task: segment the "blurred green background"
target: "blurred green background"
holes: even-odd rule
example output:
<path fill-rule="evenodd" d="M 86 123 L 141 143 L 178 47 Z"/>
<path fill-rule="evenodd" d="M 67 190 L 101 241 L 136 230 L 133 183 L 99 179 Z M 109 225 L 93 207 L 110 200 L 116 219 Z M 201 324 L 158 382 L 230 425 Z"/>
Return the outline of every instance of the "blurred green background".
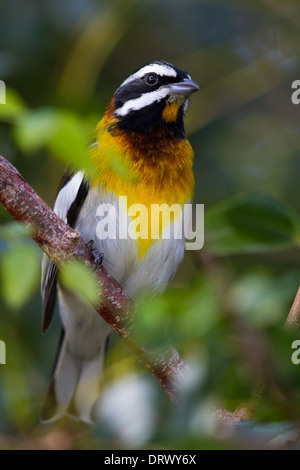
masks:
<path fill-rule="evenodd" d="M 299 172 L 300 168 L 300 107 L 291 103 L 292 82 L 300 78 L 299 40 L 300 9 L 298 0 L 209 0 L 26 0 L 1 0 L 0 5 L 0 78 L 7 86 L 6 104 L 0 104 L 0 153 L 12 163 L 48 204 L 53 205 L 58 182 L 66 164 L 81 164 L 96 126 L 116 88 L 132 72 L 149 61 L 160 59 L 168 61 L 188 71 L 202 89 L 192 98 L 186 119 L 186 132 L 195 152 L 196 203 L 205 204 L 205 244 L 200 253 L 189 251 L 170 288 L 160 299 L 139 298 L 137 318 L 142 337 L 155 349 L 172 343 L 192 366 L 193 377 L 187 387 L 182 409 L 174 408 L 156 382 L 121 341 L 112 334 L 109 348 L 102 397 L 99 404 L 99 424 L 93 428 L 67 419 L 47 426 L 39 424 L 39 414 L 50 375 L 60 327 L 58 315 L 48 334 L 41 336 L 41 304 L 39 284 L 41 254 L 22 229 L 15 226 L 4 209 L 0 208 L 1 291 L 0 339 L 6 343 L 6 364 L 0 364 L 0 448 L 99 449 L 135 448 L 170 449 L 285 447 L 299 447 L 299 366 L 292 363 L 292 341 L 299 338 L 299 333 L 286 331 L 284 323 L 299 286 L 300 262 Z M 220 430 L 211 411 L 216 405 L 232 411 L 252 398 L 254 384 L 268 383 L 251 420 Z"/>

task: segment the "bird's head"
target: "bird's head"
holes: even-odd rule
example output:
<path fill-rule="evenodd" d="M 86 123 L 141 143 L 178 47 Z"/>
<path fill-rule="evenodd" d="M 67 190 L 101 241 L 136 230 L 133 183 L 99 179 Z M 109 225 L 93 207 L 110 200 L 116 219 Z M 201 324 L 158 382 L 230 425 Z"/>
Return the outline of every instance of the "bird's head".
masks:
<path fill-rule="evenodd" d="M 183 118 L 188 105 L 188 100 L 191 94 L 199 89 L 199 86 L 193 81 L 188 73 L 173 65 L 163 61 L 155 61 L 145 65 L 127 78 L 116 91 L 112 100 L 114 116 L 115 126 L 126 131 L 147 131 L 163 125 L 168 127 L 172 130 L 175 137 L 184 137 L 184 127 Z"/>

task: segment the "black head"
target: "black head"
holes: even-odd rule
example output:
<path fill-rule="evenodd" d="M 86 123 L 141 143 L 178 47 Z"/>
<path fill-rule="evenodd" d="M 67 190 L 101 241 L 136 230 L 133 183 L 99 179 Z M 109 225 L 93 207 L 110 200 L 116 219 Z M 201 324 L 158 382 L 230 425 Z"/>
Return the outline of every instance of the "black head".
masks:
<path fill-rule="evenodd" d="M 183 119 L 188 103 L 188 99 L 191 94 L 199 89 L 199 86 L 193 81 L 188 73 L 173 65 L 163 61 L 154 61 L 141 68 L 127 78 L 118 89 L 114 95 L 115 113 L 117 120 L 117 127 L 121 129 L 130 131 L 137 130 L 145 131 L 162 125 L 166 125 L 172 128 L 176 137 L 184 137 L 184 130 Z"/>

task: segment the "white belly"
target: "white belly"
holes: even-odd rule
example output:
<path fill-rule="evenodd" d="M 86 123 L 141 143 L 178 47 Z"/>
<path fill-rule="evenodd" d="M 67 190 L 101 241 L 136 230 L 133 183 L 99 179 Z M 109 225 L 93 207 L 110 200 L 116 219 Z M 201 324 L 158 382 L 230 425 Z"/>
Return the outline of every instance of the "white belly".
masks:
<path fill-rule="evenodd" d="M 133 239 L 129 236 L 125 239 L 118 238 L 119 228 L 118 226 L 119 220 L 124 220 L 125 215 L 122 208 L 120 208 L 116 198 L 111 193 L 105 194 L 100 191 L 90 190 L 81 210 L 77 221 L 74 228 L 80 233 L 87 244 L 90 240 L 94 240 L 94 247 L 104 254 L 103 265 L 107 270 L 127 292 L 130 297 L 134 297 L 137 294 L 143 291 L 163 291 L 168 283 L 175 273 L 179 264 L 183 260 L 185 241 L 182 239 L 164 239 L 154 240 L 146 254 L 141 258 L 139 254 L 139 244 L 137 240 Z M 97 225 L 100 219 L 97 215 L 97 209 L 100 204 L 106 204 L 114 209 L 107 212 L 106 220 L 117 216 L 116 239 L 107 238 L 103 239 L 99 238 L 97 234 Z M 112 225 L 116 222 L 111 221 Z M 178 221 L 179 225 L 183 222 Z"/>
<path fill-rule="evenodd" d="M 132 299 L 138 294 L 145 291 L 154 292 L 162 292 L 175 273 L 184 255 L 185 239 L 175 239 L 172 229 L 170 238 L 155 240 L 142 258 L 139 253 L 139 242 L 129 236 L 125 238 L 118 237 L 119 232 L 118 227 L 119 221 L 125 219 L 130 222 L 125 209 L 121 208 L 113 194 L 105 193 L 98 189 L 90 190 L 82 206 L 74 227 L 80 234 L 86 243 L 93 240 L 95 248 L 104 255 L 103 265 L 107 270 L 125 290 Z M 104 344 L 107 336 L 111 331 L 109 327 L 93 308 L 88 306 L 75 296 L 59 288 L 60 313 L 72 354 L 82 358 L 91 358 L 99 348 L 99 341 Z M 60 191 L 56 200 L 54 211 L 66 222 L 69 208 L 74 200 L 83 177 L 83 172 L 78 172 Z M 100 220 L 97 209 L 100 204 L 108 204 L 111 209 L 107 211 L 108 219 L 115 217 L 117 226 L 116 239 L 99 237 L 97 229 Z M 175 223 L 174 232 L 182 225 L 182 219 Z"/>

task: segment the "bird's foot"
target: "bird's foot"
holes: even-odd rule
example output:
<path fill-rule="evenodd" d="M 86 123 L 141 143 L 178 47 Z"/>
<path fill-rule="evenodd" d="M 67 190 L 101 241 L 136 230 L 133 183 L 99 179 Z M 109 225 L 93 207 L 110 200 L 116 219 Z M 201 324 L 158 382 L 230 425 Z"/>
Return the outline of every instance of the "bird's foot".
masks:
<path fill-rule="evenodd" d="M 96 265 L 95 268 L 95 270 L 99 268 L 103 261 L 104 255 L 103 253 L 100 253 L 98 249 L 94 247 L 94 240 L 90 240 L 86 245 L 93 254 L 94 258 L 94 261 Z"/>

